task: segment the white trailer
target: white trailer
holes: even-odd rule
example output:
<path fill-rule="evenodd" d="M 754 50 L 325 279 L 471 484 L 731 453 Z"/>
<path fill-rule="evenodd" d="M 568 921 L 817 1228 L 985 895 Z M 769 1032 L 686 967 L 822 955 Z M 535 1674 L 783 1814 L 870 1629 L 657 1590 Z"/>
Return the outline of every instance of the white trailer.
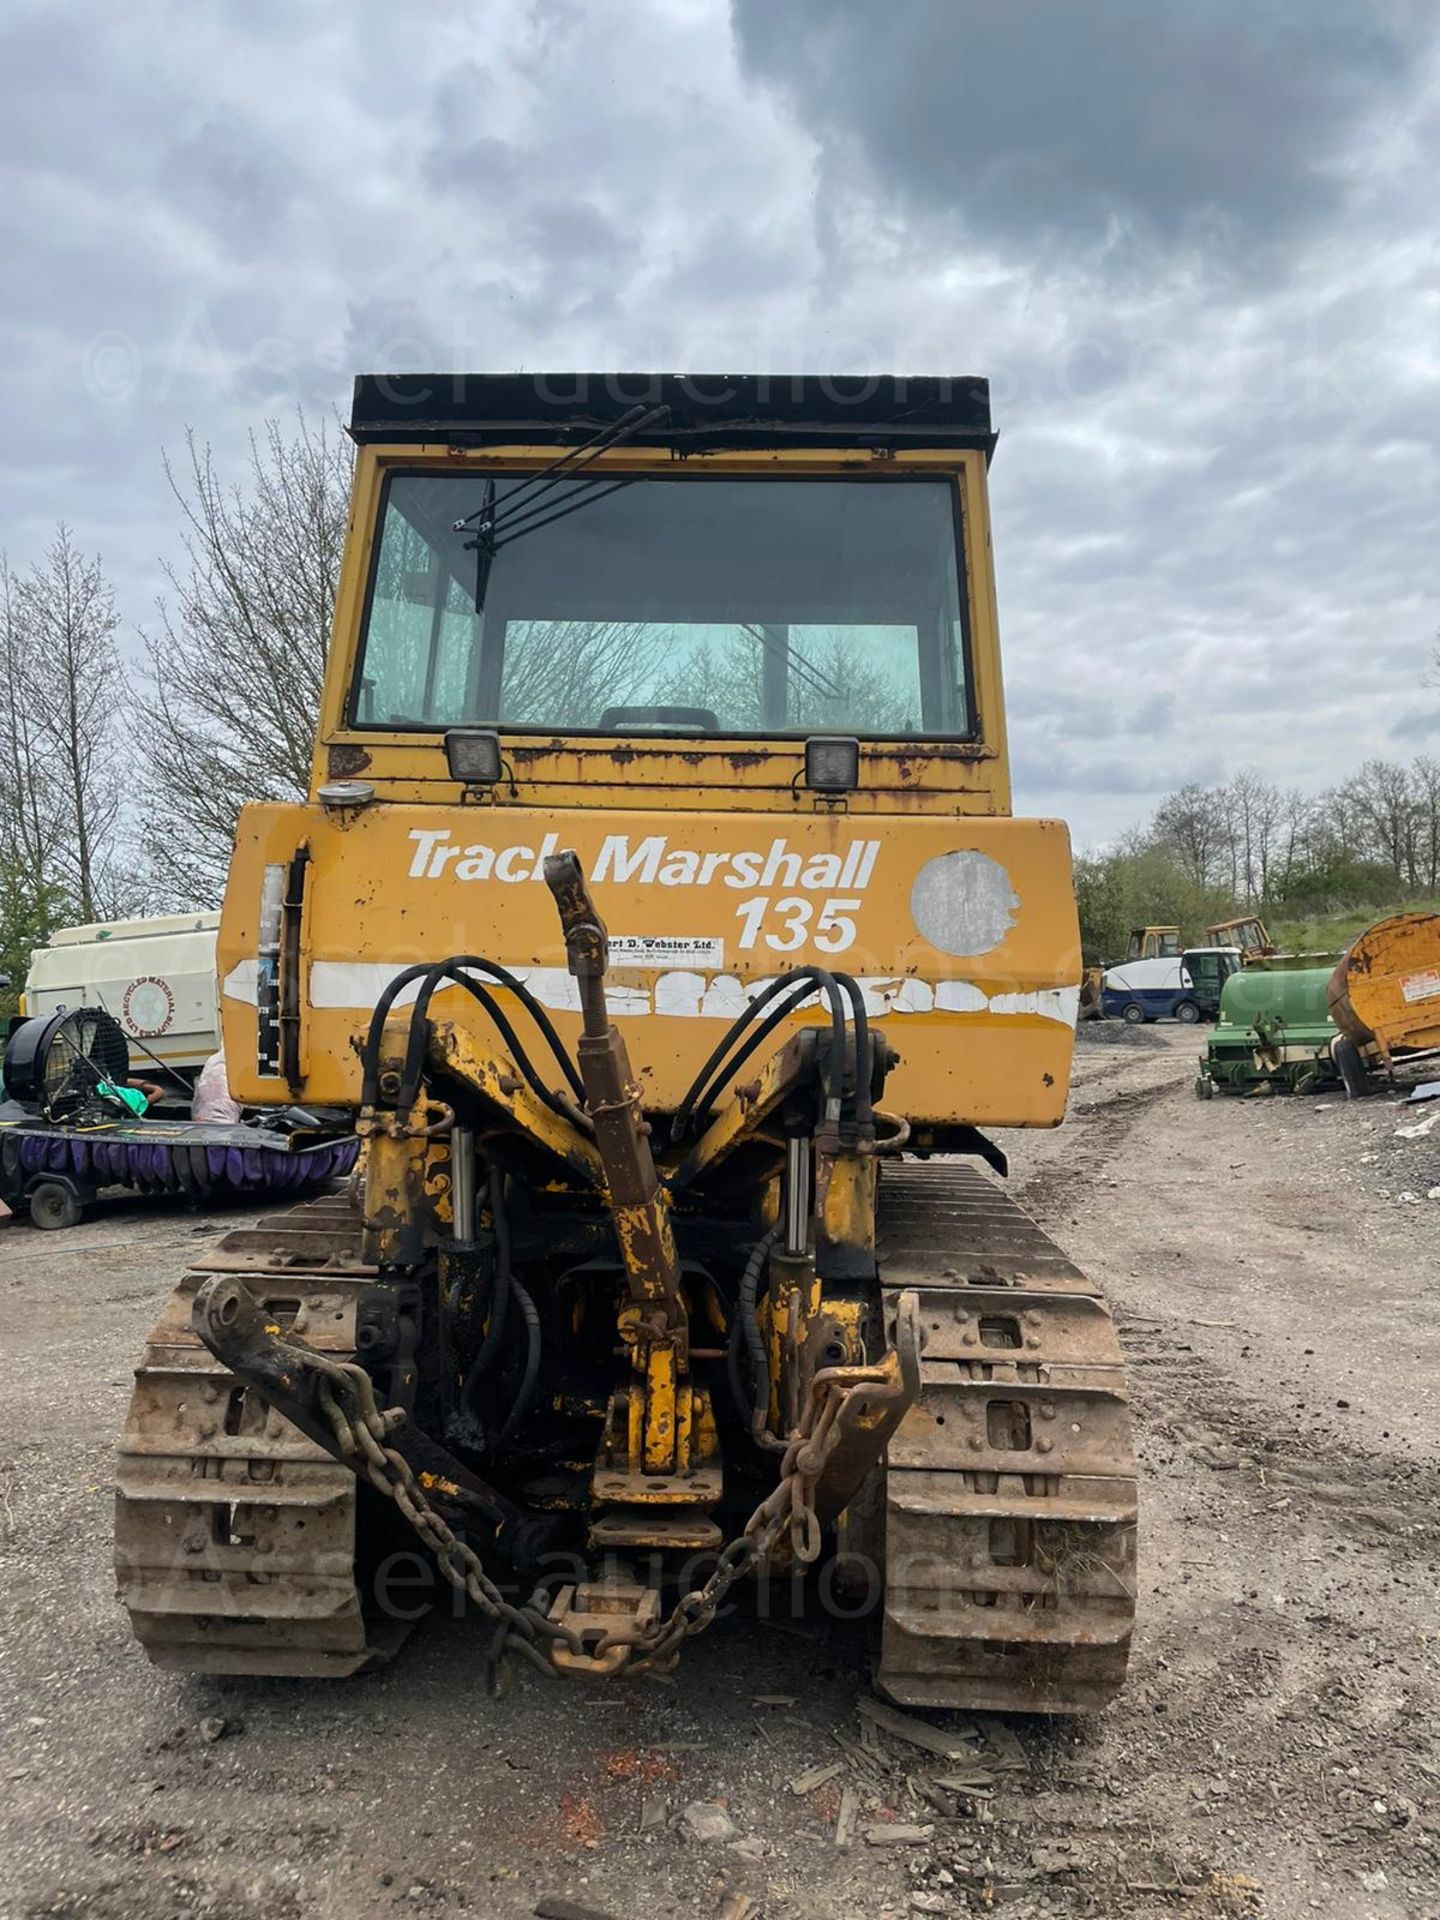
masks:
<path fill-rule="evenodd" d="M 191 1081 L 220 1044 L 215 955 L 219 913 L 198 913 L 94 924 L 55 931 L 47 948 L 33 950 L 21 1005 L 25 1015 L 38 1015 L 86 1006 L 103 1008 L 116 1018 L 132 1042 L 132 1072 L 141 1079 L 155 1059 Z"/>

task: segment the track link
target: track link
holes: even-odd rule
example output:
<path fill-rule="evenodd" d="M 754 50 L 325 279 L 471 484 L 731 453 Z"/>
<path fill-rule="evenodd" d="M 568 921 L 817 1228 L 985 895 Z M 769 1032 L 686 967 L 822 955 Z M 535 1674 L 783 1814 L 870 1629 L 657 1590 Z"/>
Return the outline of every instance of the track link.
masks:
<path fill-rule="evenodd" d="M 890 1445 L 885 1480 L 885 1600 L 878 1683 L 900 1704 L 1009 1711 L 1084 1712 L 1104 1706 L 1124 1681 L 1134 1611 L 1137 1490 L 1123 1359 L 1110 1315 L 1097 1290 L 998 1185 L 969 1164 L 937 1161 L 889 1168 L 882 1186 L 877 1247 L 886 1295 L 916 1289 L 924 1338 L 921 1394 Z"/>
<path fill-rule="evenodd" d="M 178 1671 L 340 1677 L 387 1657 L 395 1641 L 369 1629 L 356 1587 L 356 1478 L 219 1365 L 190 1330 L 190 1307 L 199 1282 L 216 1272 L 242 1275 L 276 1319 L 323 1353 L 348 1360 L 354 1352 L 356 1299 L 375 1272 L 359 1260 L 360 1219 L 343 1194 L 320 1198 L 222 1238 L 181 1282 L 149 1337 L 120 1444 L 115 1527 L 117 1581 L 137 1638 L 155 1664 Z"/>

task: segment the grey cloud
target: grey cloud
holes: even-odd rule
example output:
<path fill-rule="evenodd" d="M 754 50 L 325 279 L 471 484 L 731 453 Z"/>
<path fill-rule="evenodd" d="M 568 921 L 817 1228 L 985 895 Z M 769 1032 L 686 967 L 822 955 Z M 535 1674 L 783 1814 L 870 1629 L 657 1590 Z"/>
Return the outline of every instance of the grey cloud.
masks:
<path fill-rule="evenodd" d="M 614 225 L 593 203 L 580 199 L 554 199 L 530 207 L 519 224 L 522 243 L 544 258 L 575 263 L 583 271 L 603 270 L 604 264 L 619 257 L 627 243 Z"/>
<path fill-rule="evenodd" d="M 1081 841 L 1124 828 L 1174 783 L 1252 765 L 1279 782 L 1317 788 L 1368 754 L 1430 744 L 1423 679 L 1435 631 L 1434 501 L 1440 496 L 1440 389 L 1433 375 L 1433 182 L 1440 127 L 1415 65 L 1422 16 L 1410 5 L 1144 4 L 1139 0 L 766 5 L 730 0 L 459 0 L 426 16 L 372 0 L 297 9 L 269 0 L 189 10 L 183 33 L 163 0 L 92 13 L 85 32 L 41 0 L 14 0 L 0 23 L 0 152 L 14 184 L 0 200 L 0 390 L 10 458 L 0 464 L 0 544 L 24 565 L 62 514 L 106 557 L 133 625 L 148 619 L 160 559 L 177 548 L 159 457 L 192 424 L 232 471 L 263 415 L 344 405 L 356 369 L 687 367 L 974 372 L 991 375 L 1001 442 L 991 484 L 1018 807 L 1073 814 Z"/>
<path fill-rule="evenodd" d="M 297 189 L 294 166 L 260 132 L 229 115 L 208 120 L 166 154 L 159 169 L 159 190 L 180 211 L 187 212 L 228 245 L 247 254 L 272 243 Z"/>
<path fill-rule="evenodd" d="M 1424 709 L 1413 709 L 1398 717 L 1389 730 L 1389 737 L 1404 746 L 1407 751 L 1423 750 L 1426 744 L 1440 735 L 1440 708 L 1432 707 Z"/>
<path fill-rule="evenodd" d="M 851 154 L 863 155 L 877 182 L 912 206 L 1032 251 L 1058 233 L 1101 243 L 1127 224 L 1161 236 L 1267 242 L 1331 212 L 1348 190 L 1338 160 L 1359 124 L 1398 97 L 1434 27 L 1432 10 L 1413 0 L 1207 0 L 1202 6 L 1156 5 L 1153 0 L 1027 0 L 1023 6 L 995 6 L 988 0 L 894 0 L 882 11 L 837 0 L 731 0 L 735 31 L 747 71 L 781 88 L 842 175 Z"/>
<path fill-rule="evenodd" d="M 1054 794 L 1083 795 L 1138 796 L 1155 800 L 1177 786 L 1192 780 L 1208 781 L 1214 778 L 1213 766 L 1206 758 L 1193 756 L 1180 763 L 1148 756 L 1131 759 L 1112 755 L 1098 760 L 1078 750 L 1048 747 L 1043 755 L 1030 756 L 1022 737 L 1015 749 L 1015 778 Z M 1143 806 L 1129 808 L 1131 818 L 1148 810 Z"/>
<path fill-rule="evenodd" d="M 665 282 L 665 297 L 687 306 L 696 301 L 708 308 L 716 303 L 751 302 L 781 292 L 793 285 L 796 268 L 793 252 L 766 234 L 754 219 L 728 211 L 718 217 L 697 223 L 688 255 L 678 262 Z"/>
<path fill-rule="evenodd" d="M 423 156 L 422 173 L 426 185 L 435 190 L 453 189 L 462 196 L 511 191 L 517 178 L 519 161 L 512 149 L 499 139 L 483 135 L 466 141 L 454 142 L 442 140 L 430 147 Z"/>

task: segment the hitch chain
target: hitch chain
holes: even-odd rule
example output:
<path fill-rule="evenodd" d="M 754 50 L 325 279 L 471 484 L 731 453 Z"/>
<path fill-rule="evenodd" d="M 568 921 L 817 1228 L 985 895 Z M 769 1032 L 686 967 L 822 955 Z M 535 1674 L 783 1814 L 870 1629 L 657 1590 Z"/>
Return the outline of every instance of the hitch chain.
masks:
<path fill-rule="evenodd" d="M 801 1563 L 814 1562 L 822 1548 L 822 1531 L 813 1505 L 815 1488 L 839 1438 L 838 1416 L 849 1394 L 869 1382 L 858 1368 L 830 1369 L 815 1375 L 802 1424 L 787 1442 L 779 1482 L 721 1553 L 706 1582 L 680 1599 L 667 1619 L 649 1627 L 613 1632 L 588 1648 L 575 1630 L 552 1618 L 535 1600 L 520 1604 L 508 1601 L 471 1546 L 461 1539 L 427 1499 L 410 1464 L 387 1442 L 408 1416 L 402 1408 L 379 1409 L 370 1375 L 359 1365 L 310 1354 L 307 1359 L 319 1367 L 318 1398 L 343 1456 L 363 1463 L 370 1484 L 391 1499 L 435 1556 L 445 1578 L 497 1626 L 488 1653 L 492 1692 L 504 1691 L 509 1682 L 509 1655 L 517 1653 L 547 1677 L 560 1677 L 544 1643 L 562 1642 L 572 1653 L 597 1657 L 620 1645 L 632 1651 L 631 1669 L 671 1670 L 684 1640 L 707 1630 L 739 1575 L 768 1556 L 788 1531 L 791 1554 Z"/>

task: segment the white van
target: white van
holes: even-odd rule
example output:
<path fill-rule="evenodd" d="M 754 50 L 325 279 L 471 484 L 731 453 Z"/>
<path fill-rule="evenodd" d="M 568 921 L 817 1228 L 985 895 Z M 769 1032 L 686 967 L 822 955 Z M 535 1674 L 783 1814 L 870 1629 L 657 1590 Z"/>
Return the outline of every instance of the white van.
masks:
<path fill-rule="evenodd" d="M 215 954 L 220 914 L 211 912 L 101 923 L 55 931 L 47 948 L 33 950 L 21 1005 L 27 1016 L 87 1007 L 102 1007 L 116 1018 L 132 1042 L 132 1073 L 144 1079 L 147 1065 L 157 1060 L 191 1082 L 220 1043 Z"/>

